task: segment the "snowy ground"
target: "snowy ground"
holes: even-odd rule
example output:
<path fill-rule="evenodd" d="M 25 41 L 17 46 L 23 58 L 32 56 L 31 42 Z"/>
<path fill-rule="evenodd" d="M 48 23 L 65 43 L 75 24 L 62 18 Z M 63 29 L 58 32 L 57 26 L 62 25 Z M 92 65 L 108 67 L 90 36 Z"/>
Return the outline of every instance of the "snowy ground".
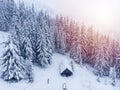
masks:
<path fill-rule="evenodd" d="M 34 66 L 34 82 L 32 83 L 27 83 L 26 81 L 22 81 L 17 83 L 8 83 L 0 79 L 0 90 L 63 90 L 62 87 L 63 83 L 66 83 L 67 87 L 67 90 L 120 90 L 120 87 L 117 86 L 115 87 L 109 84 L 110 83 L 98 82 L 96 81 L 97 77 L 90 71 L 85 67 L 80 67 L 79 65 L 75 64 L 74 63 L 75 70 L 74 75 L 68 78 L 62 77 L 60 76 L 59 71 L 59 65 L 63 59 L 69 60 L 70 58 L 66 56 L 61 55 L 55 52 L 52 58 L 52 62 L 53 61 L 52 65 L 44 69 L 36 66 Z M 1 32 L 0 33 L 0 43 L 4 42 L 7 38 L 5 33 Z M 0 53 L 4 52 L 3 51 L 3 45 L 0 45 Z M 49 78 L 50 80 L 49 84 L 47 84 L 47 79 Z M 107 78 L 105 79 L 102 80 L 104 81 L 110 81 Z"/>

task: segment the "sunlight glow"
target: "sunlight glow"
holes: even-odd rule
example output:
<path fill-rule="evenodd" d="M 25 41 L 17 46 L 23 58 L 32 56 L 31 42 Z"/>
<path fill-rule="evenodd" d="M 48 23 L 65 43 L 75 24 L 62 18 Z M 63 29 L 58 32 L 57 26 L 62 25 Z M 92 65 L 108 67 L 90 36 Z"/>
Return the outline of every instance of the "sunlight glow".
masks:
<path fill-rule="evenodd" d="M 112 8 L 114 8 L 114 6 L 107 6 L 109 4 L 104 5 L 106 6 L 97 7 L 96 7 L 94 12 L 93 15 L 94 13 L 93 17 L 96 19 L 97 23 L 102 24 L 106 24 L 111 25 L 111 23 L 115 21 L 116 17 L 116 10 Z"/>
<path fill-rule="evenodd" d="M 101 33 L 105 33 L 109 34 L 109 33 L 114 31 L 113 28 L 114 30 L 114 26 L 116 26 L 119 21 L 120 20 L 118 11 L 119 11 L 118 5 L 117 2 L 116 2 L 113 0 L 109 1 L 109 2 L 106 0 L 105 1 L 101 1 L 96 4 L 96 5 L 91 8 L 93 8 L 91 13 L 91 17 L 89 17 L 93 19 L 91 20 L 95 27 L 99 29 Z"/>
<path fill-rule="evenodd" d="M 107 11 L 104 7 L 104 9 L 99 9 L 96 11 L 94 16 L 96 20 L 97 20 L 102 23 L 107 23 L 105 22 L 110 23 L 108 22 L 114 20 L 114 17 L 111 12 L 110 13 L 108 9 Z"/>
<path fill-rule="evenodd" d="M 27 4 L 27 1 L 29 5 L 32 1 L 34 3 L 36 8 L 39 9 L 40 9 L 41 6 L 50 8 L 49 10 L 52 9 L 55 13 L 59 14 L 63 14 L 65 16 L 69 16 L 69 17 L 79 21 L 81 23 L 85 22 L 83 23 L 87 26 L 91 26 L 92 25 L 94 26 L 96 31 L 98 31 L 102 33 L 109 33 L 113 34 L 113 33 L 115 34 L 119 32 L 120 28 L 120 0 L 24 0 Z M 16 0 L 14 1 L 18 1 L 20 0 Z"/>

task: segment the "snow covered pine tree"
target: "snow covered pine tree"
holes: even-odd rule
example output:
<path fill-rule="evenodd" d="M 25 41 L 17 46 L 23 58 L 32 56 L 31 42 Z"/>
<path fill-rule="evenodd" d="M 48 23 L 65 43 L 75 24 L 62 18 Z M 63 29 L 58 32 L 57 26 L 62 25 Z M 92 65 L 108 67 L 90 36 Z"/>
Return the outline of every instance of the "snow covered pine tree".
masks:
<path fill-rule="evenodd" d="M 24 74 L 26 74 L 24 72 L 25 68 L 24 59 L 20 56 L 20 52 L 14 42 L 10 39 L 9 39 L 7 43 L 5 45 L 5 49 L 6 49 L 4 54 L 3 55 L 2 59 L 3 57 L 3 64 L 2 62 L 3 69 L 2 76 L 1 76 L 5 81 L 16 82 L 24 78 Z"/>
<path fill-rule="evenodd" d="M 46 21 L 47 16 L 46 18 L 46 13 L 45 13 L 41 11 L 38 16 L 37 18 L 38 30 L 39 36 L 39 40 L 38 41 L 39 45 L 37 49 L 38 49 L 38 53 L 37 51 L 38 55 L 38 57 L 37 61 L 40 66 L 44 67 L 49 64 L 51 64 L 51 61 L 52 51 L 53 53 L 52 48 L 52 44 L 50 40 L 51 37 L 49 35 L 49 29 L 46 23 L 47 19 Z"/>

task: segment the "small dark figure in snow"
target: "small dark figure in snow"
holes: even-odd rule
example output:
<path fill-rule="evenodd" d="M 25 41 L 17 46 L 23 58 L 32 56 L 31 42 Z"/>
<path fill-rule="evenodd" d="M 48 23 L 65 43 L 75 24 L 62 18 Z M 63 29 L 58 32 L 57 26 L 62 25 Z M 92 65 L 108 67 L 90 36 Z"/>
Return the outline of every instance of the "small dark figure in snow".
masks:
<path fill-rule="evenodd" d="M 67 90 L 67 86 L 66 83 L 62 83 L 64 84 L 62 86 L 63 90 Z"/>
<path fill-rule="evenodd" d="M 50 81 L 50 80 L 48 77 L 47 82 L 48 85 Z"/>
<path fill-rule="evenodd" d="M 97 81 L 100 82 L 100 77 L 99 78 L 98 76 Z"/>
<path fill-rule="evenodd" d="M 114 87 L 116 84 L 115 80 L 114 79 L 113 82 L 111 83 Z"/>

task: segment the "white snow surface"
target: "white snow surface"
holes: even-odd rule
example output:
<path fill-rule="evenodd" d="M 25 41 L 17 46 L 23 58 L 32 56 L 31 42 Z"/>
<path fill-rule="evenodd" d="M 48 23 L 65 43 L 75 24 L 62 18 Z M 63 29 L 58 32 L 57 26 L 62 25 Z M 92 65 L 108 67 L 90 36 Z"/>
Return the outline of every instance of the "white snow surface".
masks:
<path fill-rule="evenodd" d="M 65 77 L 60 76 L 59 71 L 59 64 L 60 64 L 62 60 L 72 60 L 67 56 L 56 53 L 54 53 L 52 59 L 53 62 L 52 65 L 51 65 L 46 68 L 42 68 L 35 66 L 33 67 L 34 71 L 34 81 L 33 83 L 29 83 L 26 81 L 21 81 L 17 83 L 10 83 L 6 82 L 1 79 L 0 80 L 0 90 L 63 90 L 62 86 L 63 86 L 64 82 L 65 84 L 66 82 L 67 90 L 120 90 L 120 84 L 119 84 L 116 86 L 112 86 L 108 78 L 103 78 L 101 82 L 97 82 L 97 78 L 91 71 L 86 68 L 86 66 L 82 67 L 74 63 L 74 70 L 73 76 L 65 78 Z M 7 36 L 8 34 L 1 32 L 0 33 L 0 43 L 5 42 L 3 41 L 7 40 Z M 0 55 L 2 55 L 2 51 L 4 50 L 2 44 L 0 44 Z M 49 84 L 47 84 L 48 78 L 49 80 Z M 88 68 L 90 69 L 89 66 Z M 0 69 L 1 71 L 1 67 Z"/>

